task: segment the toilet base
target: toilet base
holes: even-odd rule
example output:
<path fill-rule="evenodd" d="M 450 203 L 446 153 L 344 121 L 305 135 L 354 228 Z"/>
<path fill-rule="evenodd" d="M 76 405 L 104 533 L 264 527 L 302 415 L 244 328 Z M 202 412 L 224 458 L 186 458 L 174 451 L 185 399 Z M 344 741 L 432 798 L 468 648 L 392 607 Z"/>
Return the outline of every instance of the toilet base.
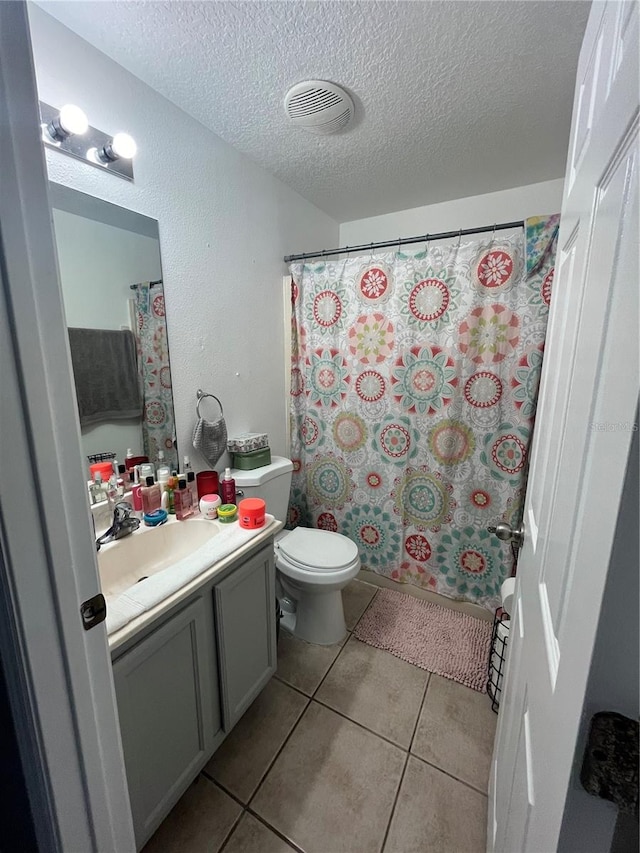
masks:
<path fill-rule="evenodd" d="M 281 627 L 300 639 L 313 644 L 324 645 L 333 645 L 341 642 L 345 637 L 347 632 L 344 614 L 341 589 L 323 592 L 303 593 L 295 599 L 296 607 L 295 612 L 283 612 Z"/>

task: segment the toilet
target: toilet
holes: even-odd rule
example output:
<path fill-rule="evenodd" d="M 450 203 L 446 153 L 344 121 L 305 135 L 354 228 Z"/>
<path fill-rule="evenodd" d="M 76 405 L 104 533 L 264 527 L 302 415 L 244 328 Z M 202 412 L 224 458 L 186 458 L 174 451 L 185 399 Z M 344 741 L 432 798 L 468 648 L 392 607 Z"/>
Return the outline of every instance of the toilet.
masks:
<path fill-rule="evenodd" d="M 281 625 L 292 634 L 308 642 L 321 645 L 330 645 L 340 642 L 346 634 L 341 590 L 359 573 L 360 561 L 357 546 L 345 536 L 334 532 L 299 527 L 292 531 L 279 531 L 275 542 L 276 588 L 283 615 Z M 284 523 L 286 521 L 293 464 L 288 458 L 273 456 L 271 464 L 249 471 L 234 469 L 232 475 L 236 482 L 238 497 L 260 497 L 265 500 L 268 513 Z"/>

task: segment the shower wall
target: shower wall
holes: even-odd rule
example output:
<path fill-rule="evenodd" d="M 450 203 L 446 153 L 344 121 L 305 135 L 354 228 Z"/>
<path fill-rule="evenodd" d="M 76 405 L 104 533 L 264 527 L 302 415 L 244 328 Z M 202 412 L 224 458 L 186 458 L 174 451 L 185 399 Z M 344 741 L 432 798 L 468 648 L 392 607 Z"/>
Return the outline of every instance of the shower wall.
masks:
<path fill-rule="evenodd" d="M 448 201 L 342 223 L 340 227 L 340 245 L 357 245 L 399 237 L 406 237 L 452 230 L 471 228 L 493 222 L 504 222 L 521 220 L 546 212 L 551 213 L 561 209 L 564 178 Z"/>

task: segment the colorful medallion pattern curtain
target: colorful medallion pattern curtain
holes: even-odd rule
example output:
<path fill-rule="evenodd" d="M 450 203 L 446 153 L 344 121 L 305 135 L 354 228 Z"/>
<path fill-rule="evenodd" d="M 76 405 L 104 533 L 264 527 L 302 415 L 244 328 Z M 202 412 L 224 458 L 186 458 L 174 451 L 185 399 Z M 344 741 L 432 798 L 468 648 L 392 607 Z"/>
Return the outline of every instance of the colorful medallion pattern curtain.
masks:
<path fill-rule="evenodd" d="M 165 312 L 163 284 L 154 284 L 152 288 L 148 282 L 138 284 L 136 291 L 137 339 L 144 402 L 142 423 L 143 451 L 153 463 L 158 460 L 158 450 L 163 450 L 166 464 L 172 469 L 179 467 L 175 442 L 175 425 Z"/>
<path fill-rule="evenodd" d="M 525 235 L 489 234 L 487 239 L 456 245 L 432 245 L 419 253 L 388 253 L 328 262 L 292 265 L 292 353 L 290 415 L 294 469 L 288 526 L 305 525 L 341 532 L 357 543 L 364 568 L 455 598 L 470 600 L 491 608 L 498 604 L 500 585 L 513 569 L 510 548 L 487 531 L 487 526 L 503 519 L 515 524 L 520 519 L 551 291 L 559 215 L 527 220 Z"/>

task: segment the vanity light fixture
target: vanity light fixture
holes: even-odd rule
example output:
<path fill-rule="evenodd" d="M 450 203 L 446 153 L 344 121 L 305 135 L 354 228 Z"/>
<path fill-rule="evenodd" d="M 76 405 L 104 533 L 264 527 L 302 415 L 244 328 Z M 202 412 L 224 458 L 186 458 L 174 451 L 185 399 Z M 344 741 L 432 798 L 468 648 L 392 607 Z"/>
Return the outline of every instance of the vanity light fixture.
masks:
<path fill-rule="evenodd" d="M 66 104 L 61 108 L 59 112 L 45 127 L 46 132 L 54 142 L 60 142 L 68 138 L 73 135 L 84 135 L 89 127 L 87 116 L 82 109 L 72 104 Z"/>
<path fill-rule="evenodd" d="M 86 115 L 79 107 L 68 103 L 59 110 L 40 101 L 42 140 L 45 145 L 80 160 L 129 180 L 133 180 L 133 166 L 132 162 L 137 150 L 136 142 L 129 134 L 120 132 L 113 135 L 105 133 L 89 125 Z"/>

